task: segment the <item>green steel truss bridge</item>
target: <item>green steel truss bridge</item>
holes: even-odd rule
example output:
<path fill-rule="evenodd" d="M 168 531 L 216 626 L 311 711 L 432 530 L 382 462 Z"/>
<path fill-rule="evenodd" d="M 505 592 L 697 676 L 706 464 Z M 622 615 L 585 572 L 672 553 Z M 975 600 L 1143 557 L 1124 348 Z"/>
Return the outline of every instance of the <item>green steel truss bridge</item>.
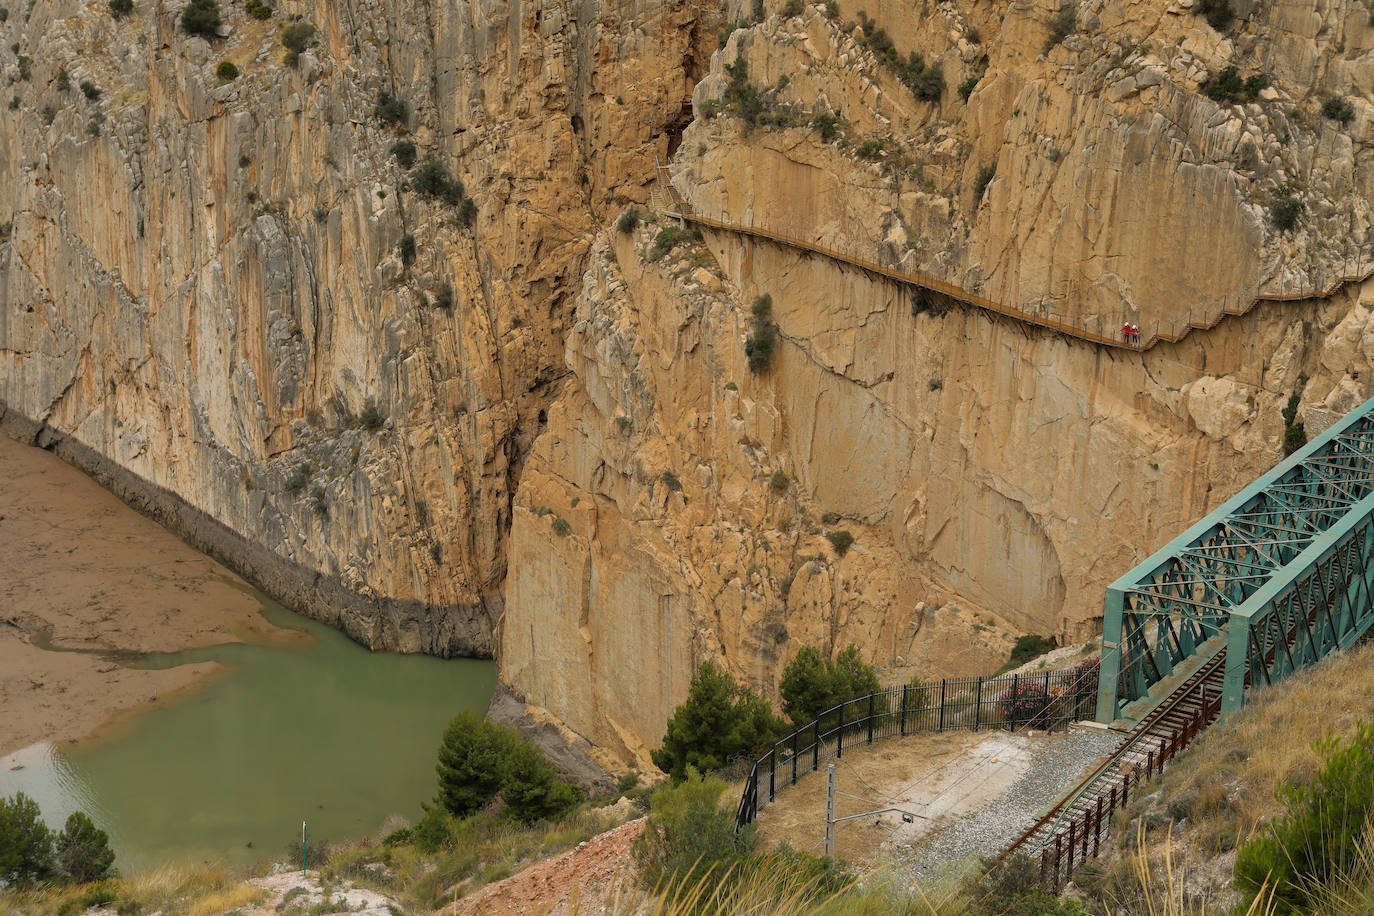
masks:
<path fill-rule="evenodd" d="M 1107 723 L 1151 707 L 1175 685 L 1210 663 L 1217 670 L 1222 713 L 1241 707 L 1248 687 L 1273 683 L 1358 639 L 1374 620 L 1374 398 L 1360 406 L 1109 587 L 1106 591 L 1097 719 Z"/>

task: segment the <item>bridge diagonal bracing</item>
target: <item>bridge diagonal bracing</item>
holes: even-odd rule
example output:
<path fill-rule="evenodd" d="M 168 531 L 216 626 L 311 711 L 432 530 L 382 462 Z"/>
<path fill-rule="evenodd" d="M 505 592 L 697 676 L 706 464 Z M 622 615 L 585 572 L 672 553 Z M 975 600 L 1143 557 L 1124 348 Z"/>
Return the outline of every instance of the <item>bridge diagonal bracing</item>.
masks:
<path fill-rule="evenodd" d="M 1221 710 L 1238 709 L 1249 686 L 1273 683 L 1335 649 L 1348 646 L 1374 622 L 1374 400 L 1366 402 L 1109 587 L 1105 598 L 1102 661 L 1097 717 L 1106 723 L 1117 719 L 1126 705 L 1145 697 L 1175 672 L 1203 664 L 1201 645 L 1223 635 L 1226 647 Z"/>

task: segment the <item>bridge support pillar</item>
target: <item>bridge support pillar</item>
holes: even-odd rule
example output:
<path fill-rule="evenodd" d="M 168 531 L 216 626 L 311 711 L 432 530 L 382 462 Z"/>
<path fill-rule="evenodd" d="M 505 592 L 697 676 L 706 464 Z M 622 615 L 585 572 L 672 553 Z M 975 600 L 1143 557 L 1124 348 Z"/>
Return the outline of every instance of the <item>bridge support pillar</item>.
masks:
<path fill-rule="evenodd" d="M 1250 627 L 1250 618 L 1233 613 L 1227 629 L 1227 652 L 1222 693 L 1221 711 L 1223 715 L 1241 708 L 1245 701 L 1245 682 L 1248 663 L 1248 647 Z"/>
<path fill-rule="evenodd" d="M 1121 674 L 1124 601 L 1124 592 L 1109 586 L 1105 596 L 1096 716 L 1098 722 L 1109 724 L 1119 716 L 1118 688 Z"/>

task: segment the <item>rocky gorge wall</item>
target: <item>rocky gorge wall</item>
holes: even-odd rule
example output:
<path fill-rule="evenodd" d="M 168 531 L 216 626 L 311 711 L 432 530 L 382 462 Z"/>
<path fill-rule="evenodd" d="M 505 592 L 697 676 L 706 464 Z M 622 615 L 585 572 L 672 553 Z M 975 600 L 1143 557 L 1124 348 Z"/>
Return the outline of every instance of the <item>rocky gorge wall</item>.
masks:
<path fill-rule="evenodd" d="M 1006 632 L 1044 632 L 1079 640 L 1098 631 L 1102 587 L 1280 458 L 1284 407 L 1295 392 L 1314 423 L 1371 395 L 1365 330 L 1374 286 L 1354 283 L 1327 299 L 1257 305 L 1244 316 L 1141 354 L 1098 347 L 904 289 L 829 259 L 718 230 L 664 254 L 653 243 L 668 220 L 628 235 L 609 231 L 594 252 L 565 357 L 573 375 L 531 457 L 516 498 L 501 650 L 503 682 L 577 731 L 642 766 L 700 659 L 718 657 L 748 684 L 774 696 L 781 668 L 803 642 L 834 651 L 854 641 L 887 682 L 989 671 L 1006 658 Z M 1367 21 L 1344 7 L 1310 16 L 1278 3 L 1227 38 L 1175 6 L 1080 4 L 1078 30 L 1044 52 L 1046 9 L 927 6 L 932 15 L 903 18 L 881 6 L 898 48 L 942 65 L 948 81 L 938 101 L 919 101 L 866 47 L 862 30 L 840 24 L 856 10 L 805 6 L 732 33 L 694 93 L 695 117 L 672 164 L 673 182 L 700 212 L 929 272 L 1013 302 L 1044 301 L 1081 321 L 1180 320 L 1210 301 L 1249 307 L 1256 292 L 1326 289 L 1340 275 L 1368 272 L 1365 88 Z M 1272 62 L 1272 83 L 1246 105 L 1221 105 L 1197 91 L 1240 52 Z M 770 369 L 752 372 L 746 358 L 753 302 L 767 293 L 781 342 Z M 1346 125 L 1318 114 L 1312 60 L 1324 81 L 1357 93 Z M 1270 215 L 1274 200 L 1291 193 L 1304 202 L 1299 226 L 1280 232 Z M 1352 37 L 1354 59 L 1328 60 L 1333 22 Z M 992 161 L 996 172 L 980 200 L 969 184 Z M 955 90 L 964 73 L 978 77 L 965 105 Z M 854 546 L 836 550 L 828 534 L 852 533 Z M 812 118 L 832 114 L 832 138 Z"/>
<path fill-rule="evenodd" d="M 715 231 L 662 252 L 662 218 L 625 232 L 612 226 L 628 204 L 647 203 L 660 158 L 695 205 L 929 272 L 1001 300 L 1038 304 L 1102 326 L 1176 320 L 1213 303 L 1249 302 L 1256 291 L 1313 290 L 1370 267 L 1372 28 L 1363 7 L 1324 0 L 1279 0 L 1218 31 L 1178 3 L 1083 1 L 1062 41 L 1046 42 L 1057 4 L 944 3 L 726 4 L 283 2 L 266 22 L 224 5 L 228 35 L 212 43 L 182 32 L 178 7 L 144 0 L 123 20 L 95 1 L 37 0 L 0 20 L 0 60 L 13 100 L 0 122 L 0 398 L 10 425 L 57 448 L 183 531 L 213 531 L 212 549 L 286 599 L 377 649 L 498 655 L 503 683 L 545 731 L 570 730 L 641 768 L 699 661 L 711 656 L 769 695 L 797 646 L 858 644 L 887 680 L 987 671 L 1004 661 L 1014 631 L 1091 636 L 1103 585 L 1279 457 L 1283 406 L 1297 390 L 1305 416 L 1349 409 L 1370 393 L 1372 290 L 1349 285 L 1329 299 L 1269 305 L 1140 356 L 1102 348 L 924 297 L 825 259 Z M 930 99 L 915 95 L 857 24 L 861 10 L 945 77 Z M 780 337 L 770 368 L 752 372 L 745 355 L 755 298 L 767 293 Z M 463 183 L 429 195 L 391 151 L 403 139 Z M 1271 83 L 1232 105 L 1202 92 L 1229 62 Z M 282 28 L 297 17 L 320 30 L 294 68 L 283 63 Z M 1301 207 L 1296 226 L 1281 232 L 1272 215 L 1283 198 Z M 1349 100 L 1349 119 L 1322 114 L 1332 95 Z M 408 112 L 378 110 L 384 91 L 406 101 Z"/>
<path fill-rule="evenodd" d="M 490 654 L 505 570 L 509 504 L 522 461 L 564 376 L 560 348 L 590 236 L 608 208 L 643 198 L 668 124 L 678 117 L 703 36 L 713 36 L 719 11 L 643 4 L 542 4 L 282 3 L 267 22 L 224 4 L 225 37 L 208 43 L 176 25 L 182 6 L 138 0 L 132 15 L 116 20 L 102 1 L 38 0 L 4 11 L 2 69 L 13 100 L 0 119 L 0 404 L 125 473 L 227 527 L 226 559 L 249 574 L 262 551 L 282 561 L 279 573 L 257 581 L 373 647 L 446 654 Z M 391 146 L 404 137 L 461 182 L 477 207 L 471 227 L 462 207 L 412 191 Z M 294 68 L 284 63 L 282 28 L 297 19 L 319 29 Z M 373 113 L 387 91 L 410 109 L 396 125 Z M 235 79 L 215 76 L 223 60 L 237 66 Z"/>

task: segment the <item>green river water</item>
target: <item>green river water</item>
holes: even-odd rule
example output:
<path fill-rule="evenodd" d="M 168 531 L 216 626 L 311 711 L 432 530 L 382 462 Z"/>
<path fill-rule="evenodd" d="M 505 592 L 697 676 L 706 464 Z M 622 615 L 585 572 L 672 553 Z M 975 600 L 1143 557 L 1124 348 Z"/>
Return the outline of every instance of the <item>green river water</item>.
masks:
<path fill-rule="evenodd" d="M 435 757 L 447 721 L 465 708 L 484 712 L 495 689 L 494 662 L 368 652 L 338 632 L 264 600 L 264 615 L 275 625 L 309 633 L 309 643 L 291 648 L 235 644 L 173 654 L 145 656 L 123 663 L 161 667 L 214 659 L 229 668 L 187 694 L 138 714 L 112 734 L 90 742 L 65 745 L 37 744 L 0 760 L 0 797 L 22 790 L 40 802 L 47 822 L 58 828 L 70 812 L 80 807 L 109 832 L 119 867 L 126 870 L 176 860 L 246 863 L 283 853 L 307 821 L 311 838 L 331 842 L 374 834 L 395 814 L 413 822 L 435 792 Z"/>

